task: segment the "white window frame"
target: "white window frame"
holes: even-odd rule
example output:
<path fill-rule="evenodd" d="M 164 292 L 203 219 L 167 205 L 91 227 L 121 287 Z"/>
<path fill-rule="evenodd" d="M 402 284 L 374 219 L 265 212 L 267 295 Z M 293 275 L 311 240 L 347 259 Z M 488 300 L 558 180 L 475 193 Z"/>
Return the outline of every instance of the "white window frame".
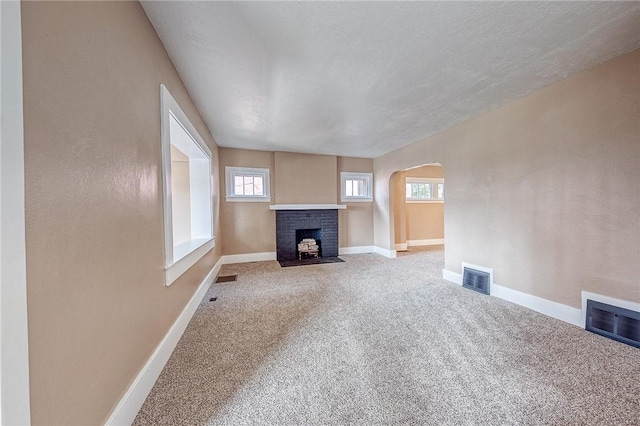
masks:
<path fill-rule="evenodd" d="M 225 166 L 226 188 L 226 201 L 231 202 L 271 202 L 270 191 L 270 169 L 266 168 L 255 168 L 243 167 Z M 263 195 L 236 195 L 234 192 L 234 177 L 238 175 L 249 176 L 260 176 L 263 180 Z"/>
<path fill-rule="evenodd" d="M 213 209 L 213 197 L 214 193 L 213 180 L 213 157 L 210 150 L 191 122 L 164 85 L 161 85 L 162 162 L 163 176 L 164 241 L 165 247 L 165 286 L 170 285 L 215 246 L 215 229 Z M 211 223 L 209 229 L 202 231 L 203 235 L 198 235 L 185 243 L 174 249 L 173 238 L 173 227 L 171 185 L 171 150 L 170 119 L 171 115 L 179 123 L 209 160 L 209 184 L 210 192 L 208 205 Z"/>
<path fill-rule="evenodd" d="M 437 184 L 444 184 L 444 178 L 427 178 L 411 177 L 407 177 L 405 181 L 405 199 L 407 203 L 444 203 L 444 197 L 438 198 L 437 195 Z M 430 185 L 431 198 L 416 198 L 406 197 L 406 185 L 416 183 L 426 184 Z"/>
<path fill-rule="evenodd" d="M 341 189 L 341 202 L 373 202 L 373 173 L 342 172 L 340 173 Z M 349 180 L 360 180 L 360 179 L 365 181 L 365 194 L 362 196 L 346 196 L 346 181 Z"/>
<path fill-rule="evenodd" d="M 21 4 L 15 1 L 1 1 L 0 6 L 0 49 L 2 56 L 0 63 L 0 177 L 0 310 L 0 424 L 31 424 L 30 409 L 29 356 L 27 301 L 27 277 L 25 239 L 24 139 Z"/>

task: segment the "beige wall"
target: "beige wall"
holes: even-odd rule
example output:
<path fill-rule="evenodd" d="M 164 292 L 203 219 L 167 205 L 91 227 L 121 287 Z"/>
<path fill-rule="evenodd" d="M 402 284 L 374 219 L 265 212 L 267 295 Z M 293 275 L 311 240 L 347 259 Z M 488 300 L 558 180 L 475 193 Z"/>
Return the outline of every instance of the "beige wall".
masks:
<path fill-rule="evenodd" d="M 23 2 L 22 6 L 23 34 L 28 314 L 32 420 L 34 424 L 103 424 L 106 419 L 219 257 L 219 245 L 169 287 L 165 287 L 164 271 L 160 115 L 160 82 L 165 84 L 211 148 L 217 167 L 217 148 L 145 14 L 137 2 Z"/>
<path fill-rule="evenodd" d="M 275 251 L 275 220 L 266 203 L 223 204 L 216 248 L 171 286 L 164 287 L 160 131 L 160 82 L 166 85 L 213 151 L 217 166 L 218 150 L 139 3 L 126 2 L 22 3 L 23 34 L 28 307 L 32 419 L 34 424 L 98 424 L 104 421 L 221 254 Z M 581 289 L 640 302 L 640 132 L 639 55 L 637 51 L 515 101 L 441 133 L 372 161 L 286 153 L 222 153 L 228 163 L 244 160 L 246 167 L 272 163 L 272 196 L 277 203 L 337 203 L 339 171 L 368 171 L 373 162 L 376 200 L 372 203 L 350 203 L 346 213 L 341 211 L 341 246 L 370 245 L 373 227 L 377 246 L 391 248 L 394 237 L 391 175 L 397 170 L 438 161 L 446 167 L 447 199 L 445 225 L 446 269 L 461 273 L 461 261 L 494 267 L 496 283 L 578 308 Z M 258 229 L 258 244 L 244 241 Z M 218 187 L 220 174 L 215 174 L 214 187 Z"/>
<path fill-rule="evenodd" d="M 392 177 L 391 185 L 395 188 L 393 200 L 395 239 L 395 244 L 404 244 L 408 241 L 442 239 L 444 238 L 444 202 L 418 202 L 406 203 L 405 185 L 407 177 L 434 178 L 444 178 L 444 171 L 442 166 L 426 165 L 395 173 Z"/>
<path fill-rule="evenodd" d="M 337 156 L 305 154 L 282 152 L 275 152 L 275 204 L 336 204 L 338 200 L 337 185 L 338 174 L 337 169 Z"/>
<path fill-rule="evenodd" d="M 271 203 L 255 202 L 228 202 L 222 197 L 220 213 L 224 238 L 222 242 L 222 254 L 229 255 L 271 252 L 276 252 L 275 211 L 269 210 L 271 204 L 294 204 L 335 204 L 339 202 L 339 173 L 343 171 L 356 172 L 373 172 L 373 160 L 369 159 L 292 153 L 259 151 L 225 148 L 220 148 L 220 179 L 224 188 L 225 182 L 224 166 L 270 168 Z M 369 202 L 345 203 L 348 209 L 339 211 L 339 247 L 371 246 L 373 242 L 373 204 Z M 309 185 L 314 186 L 311 191 Z"/>
<path fill-rule="evenodd" d="M 392 189 L 391 207 L 394 212 L 393 216 L 394 242 L 397 245 L 402 245 L 406 244 L 407 238 L 406 216 L 405 187 L 405 171 L 397 171 L 391 176 L 389 185 Z"/>
<path fill-rule="evenodd" d="M 406 237 L 407 241 L 431 240 L 444 238 L 444 203 L 437 203 L 407 203 L 406 208 Z"/>
<path fill-rule="evenodd" d="M 422 164 L 437 162 L 443 165 L 446 173 L 445 269 L 461 273 L 461 261 L 493 267 L 497 284 L 575 307 L 581 306 L 581 289 L 633 301 L 640 301 L 640 156 L 640 94 L 639 51 L 635 51 L 512 102 L 427 139 L 419 141 L 374 160 L 376 195 L 374 214 L 376 245 L 389 249 L 394 240 L 393 211 L 390 207 L 390 178 L 395 171 Z"/>
<path fill-rule="evenodd" d="M 276 251 L 275 212 L 268 209 L 273 202 L 275 192 L 274 175 L 274 152 L 220 148 L 220 180 L 224 189 L 226 184 L 224 167 L 228 166 L 235 167 L 243 167 L 266 168 L 270 169 L 270 190 L 272 202 L 227 202 L 223 196 L 220 210 L 221 220 L 221 225 L 224 232 L 224 238 L 222 244 L 222 254 L 227 255 L 270 252 Z"/>

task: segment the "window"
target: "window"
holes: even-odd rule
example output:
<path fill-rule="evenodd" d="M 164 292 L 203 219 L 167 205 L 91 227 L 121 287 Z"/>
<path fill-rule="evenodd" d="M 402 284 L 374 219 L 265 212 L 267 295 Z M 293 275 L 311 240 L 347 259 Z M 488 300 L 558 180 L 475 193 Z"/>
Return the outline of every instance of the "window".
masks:
<path fill-rule="evenodd" d="M 444 202 L 444 179 L 424 178 L 406 178 L 406 200 L 410 202 Z"/>
<path fill-rule="evenodd" d="M 373 196 L 372 181 L 373 173 L 368 173 L 341 172 L 341 201 L 345 202 L 362 201 L 373 201 Z"/>
<path fill-rule="evenodd" d="M 166 285 L 170 285 L 214 246 L 212 174 L 213 170 L 212 155 L 208 147 L 164 85 L 161 86 L 162 117 L 161 115 L 164 198 L 165 256 Z"/>
<path fill-rule="evenodd" d="M 270 201 L 270 192 L 269 169 L 259 168 L 225 167 L 226 183 L 226 201 L 261 201 L 266 202 Z"/>

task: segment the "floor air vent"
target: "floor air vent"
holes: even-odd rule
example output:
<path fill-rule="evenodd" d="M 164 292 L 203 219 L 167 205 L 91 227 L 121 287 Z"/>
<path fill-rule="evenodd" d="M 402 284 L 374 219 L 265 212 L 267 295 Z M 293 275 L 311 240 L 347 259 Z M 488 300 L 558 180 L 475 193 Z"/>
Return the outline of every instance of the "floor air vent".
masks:
<path fill-rule="evenodd" d="M 237 279 L 238 275 L 236 274 L 234 275 L 218 276 L 215 282 L 218 283 L 232 282 L 237 281 Z"/>
<path fill-rule="evenodd" d="M 640 348 L 640 312 L 630 310 L 588 299 L 587 298 L 586 330 L 590 331 L 629 345 Z"/>
<path fill-rule="evenodd" d="M 485 294 L 490 294 L 490 273 L 481 271 L 465 267 L 463 273 L 463 287 Z"/>

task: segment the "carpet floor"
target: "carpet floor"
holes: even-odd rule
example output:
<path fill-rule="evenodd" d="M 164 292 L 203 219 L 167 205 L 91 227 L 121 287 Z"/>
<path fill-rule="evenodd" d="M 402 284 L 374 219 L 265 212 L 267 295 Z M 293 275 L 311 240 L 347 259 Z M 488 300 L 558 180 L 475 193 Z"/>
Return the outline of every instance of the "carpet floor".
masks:
<path fill-rule="evenodd" d="M 443 247 L 398 254 L 398 259 L 389 259 L 373 254 L 343 256 L 345 263 L 282 268 L 275 262 L 259 262 L 224 266 L 220 275 L 239 274 L 236 282 L 212 284 L 170 359 L 135 420 L 134 425 L 242 425 L 403 424 L 454 425 L 640 425 L 640 350 L 602 337 L 503 300 L 476 293 L 442 280 Z"/>

